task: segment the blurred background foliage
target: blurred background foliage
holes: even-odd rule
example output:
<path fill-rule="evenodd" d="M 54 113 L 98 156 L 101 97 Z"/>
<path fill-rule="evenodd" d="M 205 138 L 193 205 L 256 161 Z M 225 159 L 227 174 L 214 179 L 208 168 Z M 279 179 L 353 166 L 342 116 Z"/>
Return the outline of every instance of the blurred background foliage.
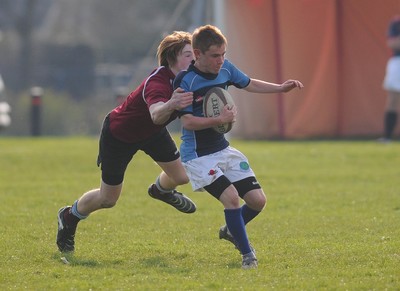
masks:
<path fill-rule="evenodd" d="M 103 116 L 118 104 L 117 96 L 129 93 L 158 64 L 155 55 L 158 44 L 164 35 L 176 30 L 191 31 L 194 27 L 206 23 L 212 23 L 212 0 L 112 0 L 1 0 L 0 5 L 0 74 L 4 81 L 6 93 L 3 98 L 10 104 L 12 121 L 9 127 L 1 131 L 1 135 L 29 135 L 31 102 L 30 89 L 35 85 L 43 88 L 41 115 L 42 135 L 73 135 L 98 134 Z"/>

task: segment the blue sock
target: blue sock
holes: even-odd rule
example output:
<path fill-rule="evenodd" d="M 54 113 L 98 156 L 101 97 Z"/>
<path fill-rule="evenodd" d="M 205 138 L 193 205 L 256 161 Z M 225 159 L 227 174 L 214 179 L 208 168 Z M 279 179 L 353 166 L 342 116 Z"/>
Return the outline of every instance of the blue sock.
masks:
<path fill-rule="evenodd" d="M 238 209 L 226 209 L 224 210 L 225 214 L 225 218 L 227 226 L 230 232 L 238 244 L 239 246 L 240 251 L 242 255 L 247 254 L 251 252 L 247 235 L 244 222 L 242 216 L 241 212 L 241 208 L 236 208 Z"/>
<path fill-rule="evenodd" d="M 160 183 L 160 176 L 158 176 L 156 180 L 155 184 L 157 188 L 160 192 L 165 194 L 166 193 L 173 193 L 171 192 L 175 189 L 168 190 L 163 188 Z"/>
<path fill-rule="evenodd" d="M 88 217 L 83 215 L 78 212 L 77 207 L 78 200 L 76 200 L 72 206 L 71 211 L 71 213 L 76 217 L 80 219 L 78 220 L 82 220 Z"/>
<path fill-rule="evenodd" d="M 260 212 L 261 211 L 258 211 L 254 210 L 247 206 L 247 204 L 245 204 L 241 207 L 242 211 L 242 215 L 244 222 L 245 225 L 257 216 Z"/>

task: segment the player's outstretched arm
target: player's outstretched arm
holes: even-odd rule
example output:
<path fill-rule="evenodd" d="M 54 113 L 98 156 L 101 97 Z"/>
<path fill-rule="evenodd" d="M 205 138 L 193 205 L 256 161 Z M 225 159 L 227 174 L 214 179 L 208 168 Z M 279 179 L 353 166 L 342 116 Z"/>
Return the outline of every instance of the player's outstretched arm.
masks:
<path fill-rule="evenodd" d="M 282 92 L 286 92 L 290 91 L 295 88 L 297 88 L 302 89 L 304 86 L 300 81 L 296 80 L 288 80 L 283 83 L 282 82 L 281 88 L 282 86 Z"/>
<path fill-rule="evenodd" d="M 281 84 L 272 83 L 256 79 L 251 79 L 251 80 L 248 86 L 243 89 L 247 91 L 254 93 L 274 93 L 287 92 L 297 87 L 298 88 L 300 89 L 304 87 L 302 83 L 300 81 L 296 80 L 288 80 Z"/>

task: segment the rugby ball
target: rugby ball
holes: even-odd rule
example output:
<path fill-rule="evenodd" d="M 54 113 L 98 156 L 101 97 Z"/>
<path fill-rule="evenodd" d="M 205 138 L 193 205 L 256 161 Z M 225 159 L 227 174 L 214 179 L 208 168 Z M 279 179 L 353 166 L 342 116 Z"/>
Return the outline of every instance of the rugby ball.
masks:
<path fill-rule="evenodd" d="M 220 115 L 225 105 L 233 106 L 234 102 L 232 97 L 229 92 L 222 88 L 218 87 L 213 87 L 207 92 L 203 99 L 203 112 L 205 117 L 216 117 Z M 223 124 L 212 128 L 219 133 L 227 133 L 232 129 L 233 123 L 227 123 Z"/>

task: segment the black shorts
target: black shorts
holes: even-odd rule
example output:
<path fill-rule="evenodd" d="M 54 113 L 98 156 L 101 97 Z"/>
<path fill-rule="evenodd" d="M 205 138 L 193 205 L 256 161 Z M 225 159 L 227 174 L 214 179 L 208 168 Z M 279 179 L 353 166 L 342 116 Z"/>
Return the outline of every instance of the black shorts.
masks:
<path fill-rule="evenodd" d="M 174 141 L 165 127 L 160 132 L 141 142 L 135 143 L 128 143 L 120 141 L 112 135 L 109 129 L 109 116 L 107 116 L 104 121 L 99 142 L 99 151 L 97 165 L 101 165 L 102 175 L 102 180 L 109 185 L 117 185 L 122 183 L 126 169 L 129 163 L 138 150 L 142 150 L 156 162 L 168 162 L 176 160 L 181 157 Z"/>

